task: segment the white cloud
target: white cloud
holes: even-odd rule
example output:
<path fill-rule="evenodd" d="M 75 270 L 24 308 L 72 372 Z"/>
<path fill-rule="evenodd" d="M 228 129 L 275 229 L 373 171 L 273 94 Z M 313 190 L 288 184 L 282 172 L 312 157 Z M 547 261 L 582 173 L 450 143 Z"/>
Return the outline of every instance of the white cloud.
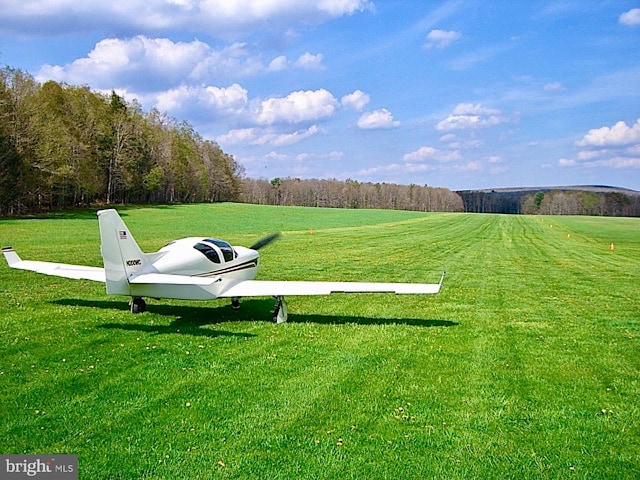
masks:
<path fill-rule="evenodd" d="M 438 150 L 432 147 L 427 146 L 423 146 L 418 149 L 412 152 L 408 153 L 403 156 L 403 160 L 406 162 L 412 162 L 421 161 L 426 159 L 430 157 L 434 157 L 437 154 Z"/>
<path fill-rule="evenodd" d="M 175 111 L 183 107 L 187 103 L 192 101 L 197 98 L 201 90 L 186 86 L 182 86 L 161 93 L 157 96 L 156 107 L 161 111 Z"/>
<path fill-rule="evenodd" d="M 357 111 L 361 111 L 370 101 L 370 96 L 358 89 L 350 94 L 346 95 L 341 98 L 341 102 L 342 106 L 352 108 Z"/>
<path fill-rule="evenodd" d="M 438 154 L 437 159 L 442 162 L 447 162 L 460 160 L 461 159 L 461 155 L 459 150 L 452 150 L 448 151 L 440 151 Z"/>
<path fill-rule="evenodd" d="M 267 64 L 263 63 L 261 56 L 253 52 L 245 43 L 237 42 L 219 49 L 212 48 L 207 44 L 198 40 L 187 42 L 177 42 L 164 38 L 151 38 L 141 35 L 128 39 L 117 39 L 113 38 L 101 40 L 88 55 L 63 66 L 55 65 L 44 65 L 35 77 L 40 81 L 53 80 L 74 84 L 88 84 L 97 89 L 125 88 L 129 90 L 137 89 L 141 92 L 157 91 L 171 88 L 186 81 L 197 84 L 217 82 L 284 70 L 292 67 L 309 70 L 323 69 L 322 61 L 323 55 L 306 53 L 300 56 L 296 62 L 290 63 L 285 56 L 277 56 Z"/>
<path fill-rule="evenodd" d="M 358 127 L 362 129 L 385 129 L 394 128 L 400 125 L 400 122 L 393 119 L 393 115 L 388 109 L 383 108 L 370 112 L 366 112 L 362 114 L 357 123 Z"/>
<path fill-rule="evenodd" d="M 559 166 L 567 167 L 574 166 L 582 166 L 588 168 L 600 168 L 621 169 L 640 168 L 640 156 L 633 157 L 621 156 L 614 156 L 587 162 L 580 162 L 570 159 L 559 159 Z"/>
<path fill-rule="evenodd" d="M 373 3 L 368 0 L 318 0 L 318 10 L 329 13 L 332 17 L 340 16 L 346 14 L 352 14 L 358 11 L 362 11 L 373 8 Z M 294 5 L 298 3 L 305 3 L 303 2 L 286 2 Z M 262 0 L 253 0 L 258 2 Z"/>
<path fill-rule="evenodd" d="M 423 162 L 429 159 L 435 160 L 439 162 L 448 162 L 460 160 L 461 156 L 459 150 L 440 150 L 430 146 L 422 146 L 416 150 L 408 153 L 403 156 L 403 161 L 410 163 Z"/>
<path fill-rule="evenodd" d="M 452 113 L 455 115 L 491 115 L 500 114 L 499 110 L 483 107 L 480 103 L 476 104 L 468 103 L 462 103 L 457 105 L 454 109 Z"/>
<path fill-rule="evenodd" d="M 248 102 L 248 92 L 244 88 L 237 84 L 232 84 L 231 86 L 224 88 L 210 86 L 206 87 L 198 87 L 182 86 L 168 90 L 157 95 L 155 105 L 158 110 L 175 113 L 184 109 L 192 109 L 196 106 L 201 109 L 214 110 L 222 113 L 231 114 L 238 114 L 245 108 Z"/>
<path fill-rule="evenodd" d="M 640 143 L 640 117 L 633 126 L 629 127 L 624 121 L 619 121 L 612 127 L 603 127 L 590 130 L 580 141 L 575 144 L 580 147 L 596 147 L 619 146 L 630 145 Z"/>
<path fill-rule="evenodd" d="M 274 97 L 261 101 L 257 109 L 254 113 L 255 120 L 258 124 L 269 125 L 277 123 L 297 123 L 309 121 L 314 121 L 332 116 L 337 108 L 337 101 L 333 95 L 325 89 L 320 89 L 313 91 L 299 91 L 293 92 L 284 98 L 280 97 Z"/>
<path fill-rule="evenodd" d="M 260 136 L 251 142 L 252 144 L 261 145 L 269 144 L 275 146 L 293 145 L 318 133 L 320 130 L 317 125 L 313 125 L 309 128 L 289 133 L 266 133 Z"/>
<path fill-rule="evenodd" d="M 217 137 L 216 141 L 222 145 L 228 146 L 242 144 L 263 145 L 282 146 L 295 144 L 320 132 L 320 128 L 316 124 L 308 128 L 292 132 L 286 132 L 282 133 L 270 129 L 248 128 L 231 130 L 227 133 Z"/>
<path fill-rule="evenodd" d="M 266 66 L 260 56 L 252 53 L 245 43 L 234 43 L 220 49 L 214 49 L 199 40 L 188 42 L 177 42 L 164 38 L 150 38 L 140 35 L 129 39 L 117 39 L 113 38 L 101 40 L 88 55 L 63 66 L 44 65 L 35 77 L 42 82 L 51 79 L 72 84 L 89 84 L 94 88 L 130 88 L 135 84 L 138 90 L 147 91 L 160 90 L 172 87 L 186 80 L 195 83 L 209 83 L 262 74 L 269 71 L 283 70 L 289 66 L 284 56 L 276 57 Z M 312 59 L 307 59 L 307 69 L 313 63 Z M 311 57 L 321 59 L 321 55 Z"/>
<path fill-rule="evenodd" d="M 455 134 L 449 133 L 444 135 L 439 138 L 439 141 L 446 144 L 449 148 L 458 150 L 459 149 L 476 149 L 481 147 L 484 142 L 480 139 L 476 138 L 473 132 L 468 139 L 459 139 Z"/>
<path fill-rule="evenodd" d="M 264 70 L 271 72 L 283 71 L 289 68 L 296 68 L 306 70 L 324 70 L 325 68 L 322 62 L 323 58 L 323 54 L 312 54 L 307 52 L 302 55 L 294 62 L 289 62 L 286 56 L 282 55 L 274 58 Z"/>
<path fill-rule="evenodd" d="M 286 56 L 282 55 L 273 59 L 270 63 L 268 67 L 269 72 L 270 71 L 278 71 L 285 70 L 287 67 L 287 60 Z"/>
<path fill-rule="evenodd" d="M 582 148 L 577 155 L 577 160 L 563 158 L 557 163 L 561 166 L 580 166 L 588 168 L 610 168 L 617 169 L 640 168 L 640 118 L 631 127 L 621 120 L 610 127 L 604 127 L 592 129 L 580 140 L 575 142 L 576 146 Z"/>
<path fill-rule="evenodd" d="M 298 58 L 298 59 L 295 63 L 296 67 L 307 70 L 323 70 L 324 66 L 322 65 L 323 55 L 321 54 L 313 54 L 306 52 Z"/>
<path fill-rule="evenodd" d="M 87 2 L 72 0 L 38 1 L 26 2 L 22 0 L 3 0 L 3 7 L 0 12 L 0 32 L 34 36 L 55 33 L 75 32 L 116 31 L 125 35 L 134 32 L 154 32 L 174 30 L 201 32 L 220 37 L 226 37 L 267 27 L 271 29 L 286 29 L 296 25 L 318 24 L 327 20 L 364 11 L 374 7 L 370 0 L 308 0 L 303 2 L 288 0 L 141 0 L 122 2 L 110 0 L 94 0 Z"/>
<path fill-rule="evenodd" d="M 256 137 L 256 129 L 252 128 L 245 128 L 243 129 L 235 129 L 231 130 L 227 133 L 219 136 L 216 139 L 217 142 L 222 145 L 235 145 L 245 143 L 249 143 L 253 141 Z"/>
<path fill-rule="evenodd" d="M 144 36 L 137 36 L 131 39 L 123 40 L 113 38 L 101 40 L 87 56 L 64 66 L 44 65 L 35 77 L 42 81 L 51 79 L 72 84 L 91 84 L 94 88 L 130 85 L 134 80 L 144 77 L 150 85 L 160 83 L 166 85 L 177 82 L 185 76 L 190 74 L 200 61 L 212 53 L 208 45 L 197 40 L 188 43 L 176 42 L 162 38 L 148 38 Z"/>
<path fill-rule="evenodd" d="M 344 156 L 344 152 L 340 151 L 333 151 L 326 153 L 312 153 L 306 152 L 298 154 L 295 158 L 296 161 L 303 162 L 321 160 L 329 160 L 333 161 L 342 159 Z"/>
<path fill-rule="evenodd" d="M 578 160 L 584 161 L 588 161 L 599 158 L 600 157 L 604 154 L 606 154 L 607 150 L 601 151 L 597 151 L 587 150 L 585 151 L 580 151 L 577 156 Z"/>
<path fill-rule="evenodd" d="M 577 163 L 575 160 L 571 159 L 562 158 L 558 160 L 558 165 L 561 167 L 572 167 L 577 165 Z"/>
<path fill-rule="evenodd" d="M 596 166 L 603 167 L 607 167 L 617 169 L 640 168 L 640 157 L 633 158 L 629 157 L 614 157 L 596 162 Z"/>
<path fill-rule="evenodd" d="M 423 48 L 429 49 L 434 48 L 443 49 L 447 47 L 462 37 L 462 35 L 460 32 L 439 30 L 431 30 L 427 36 L 427 40 Z"/>
<path fill-rule="evenodd" d="M 440 142 L 447 143 L 456 142 L 457 140 L 457 138 L 455 134 L 451 133 L 441 136 L 439 139 Z"/>
<path fill-rule="evenodd" d="M 482 168 L 482 164 L 480 161 L 476 160 L 474 161 L 470 161 L 464 164 L 455 166 L 455 169 L 462 172 L 476 172 L 481 170 Z"/>
<path fill-rule="evenodd" d="M 237 42 L 220 49 L 209 49 L 204 56 L 194 58 L 194 66 L 187 76 L 193 81 L 220 81 L 220 79 L 224 79 L 253 76 L 262 74 L 268 71 L 276 71 L 287 67 L 286 58 L 277 57 L 271 60 L 268 65 L 264 64 L 259 54 L 254 54 L 246 44 L 241 42 Z"/>
<path fill-rule="evenodd" d="M 398 162 L 387 164 L 373 166 L 359 171 L 354 174 L 357 176 L 377 176 L 390 174 L 403 173 L 437 172 L 444 173 L 455 174 L 455 172 L 472 173 L 483 170 L 483 163 L 479 160 L 463 161 L 459 151 L 444 151 L 428 146 L 424 146 L 403 156 L 403 162 Z M 491 173 L 501 173 L 506 169 L 495 166 L 502 161 L 496 161 L 496 158 L 490 158 L 489 161 L 493 166 Z M 437 162 L 430 162 L 424 160 L 437 160 Z"/>
<path fill-rule="evenodd" d="M 262 160 L 274 160 L 279 162 L 283 162 L 288 160 L 288 156 L 274 151 L 272 151 L 262 156 Z"/>
<path fill-rule="evenodd" d="M 209 86 L 205 88 L 205 94 L 204 99 L 206 103 L 220 110 L 225 110 L 234 113 L 238 113 L 246 106 L 248 99 L 248 91 L 236 83 L 231 85 L 230 87 L 224 88 Z"/>
<path fill-rule="evenodd" d="M 635 26 L 640 25 L 640 8 L 634 8 L 630 10 L 621 14 L 619 18 L 619 23 L 624 25 Z"/>
<path fill-rule="evenodd" d="M 506 122 L 507 120 L 498 109 L 485 108 L 482 104 L 461 103 L 455 107 L 452 113 L 446 118 L 438 123 L 435 128 L 439 131 L 447 131 L 478 128 L 495 126 Z"/>
<path fill-rule="evenodd" d="M 220 49 L 214 49 L 201 41 L 177 42 L 162 38 L 150 38 L 139 35 L 130 39 L 106 39 L 99 42 L 87 56 L 64 66 L 43 66 L 37 76 L 40 81 L 53 80 L 74 84 L 88 84 L 96 90 L 127 92 L 126 98 L 139 98 L 147 108 L 154 107 L 174 115 L 186 115 L 193 119 L 213 120 L 211 114 L 240 115 L 258 124 L 313 122 L 331 116 L 339 106 L 338 101 L 326 90 L 292 92 L 286 97 L 252 101 L 253 109 L 249 108 L 248 91 L 235 82 L 227 87 L 211 85 L 226 78 L 260 74 L 292 67 L 309 69 L 322 67 L 322 54 L 304 53 L 292 64 L 283 56 L 278 56 L 265 66 L 260 56 L 252 54 L 245 43 L 235 43 Z M 289 139 L 272 139 L 271 142 L 290 142 L 300 137 L 298 133 Z"/>
<path fill-rule="evenodd" d="M 628 155 L 632 156 L 636 156 L 640 157 L 640 144 L 636 144 L 638 145 L 633 145 L 625 149 L 625 153 Z"/>

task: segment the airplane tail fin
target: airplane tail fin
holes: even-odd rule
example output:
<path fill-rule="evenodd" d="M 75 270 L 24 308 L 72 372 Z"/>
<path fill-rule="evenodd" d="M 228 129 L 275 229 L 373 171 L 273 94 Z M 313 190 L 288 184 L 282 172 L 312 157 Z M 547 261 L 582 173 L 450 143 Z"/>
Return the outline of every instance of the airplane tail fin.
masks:
<path fill-rule="evenodd" d="M 98 213 L 101 241 L 101 251 L 105 269 L 107 294 L 130 295 L 129 278 L 142 270 L 147 263 L 146 255 L 142 251 L 115 209 L 99 210 Z"/>

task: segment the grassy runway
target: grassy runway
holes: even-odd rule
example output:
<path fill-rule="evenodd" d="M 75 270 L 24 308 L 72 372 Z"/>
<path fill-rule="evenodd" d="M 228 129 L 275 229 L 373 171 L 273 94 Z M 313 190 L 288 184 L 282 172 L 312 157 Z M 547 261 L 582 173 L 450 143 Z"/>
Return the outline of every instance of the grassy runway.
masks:
<path fill-rule="evenodd" d="M 81 479 L 307 478 L 448 478 L 638 478 L 640 459 L 640 219 L 616 218 L 507 216 L 290 208 L 226 204 L 125 209 L 120 212 L 143 250 L 153 252 L 174 238 L 196 235 L 216 236 L 245 246 L 269 232 L 283 231 L 282 240 L 262 250 L 260 279 L 437 282 L 443 268 L 449 272 L 442 292 L 435 296 L 354 295 L 289 298 L 289 324 L 275 325 L 269 322 L 273 299 L 245 299 L 238 313 L 225 302 L 149 301 L 146 314 L 130 315 L 126 298 L 105 296 L 103 284 L 50 277 L 0 267 L 0 453 L 78 453 Z M 0 220 L 0 244 L 14 246 L 23 258 L 100 266 L 98 222 L 93 211 L 40 219 Z"/>

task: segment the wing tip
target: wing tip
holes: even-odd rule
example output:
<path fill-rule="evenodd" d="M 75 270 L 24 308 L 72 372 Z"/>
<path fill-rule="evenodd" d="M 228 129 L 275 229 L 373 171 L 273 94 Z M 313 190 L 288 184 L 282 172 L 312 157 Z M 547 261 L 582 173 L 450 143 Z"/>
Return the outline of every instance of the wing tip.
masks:
<path fill-rule="evenodd" d="M 9 246 L 7 247 L 2 247 L 2 252 L 9 266 L 11 267 L 20 262 L 21 262 L 21 259 L 13 247 Z"/>

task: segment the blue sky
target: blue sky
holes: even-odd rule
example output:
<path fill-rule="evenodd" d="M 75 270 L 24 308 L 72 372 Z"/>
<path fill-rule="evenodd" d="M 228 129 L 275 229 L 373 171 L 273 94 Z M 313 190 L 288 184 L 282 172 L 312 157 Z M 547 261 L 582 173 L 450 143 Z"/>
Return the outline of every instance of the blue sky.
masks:
<path fill-rule="evenodd" d="M 188 120 L 203 137 L 216 141 L 245 167 L 247 177 L 351 178 L 360 181 L 426 184 L 454 189 L 591 184 L 615 185 L 640 190 L 640 1 L 462 0 L 436 1 L 352 0 L 132 0 L 125 2 L 94 0 L 3 0 L 0 6 L 0 64 L 26 70 L 43 82 L 50 79 L 106 92 L 114 90 L 131 100 L 137 99 L 146 111 L 154 107 L 179 120 Z"/>

